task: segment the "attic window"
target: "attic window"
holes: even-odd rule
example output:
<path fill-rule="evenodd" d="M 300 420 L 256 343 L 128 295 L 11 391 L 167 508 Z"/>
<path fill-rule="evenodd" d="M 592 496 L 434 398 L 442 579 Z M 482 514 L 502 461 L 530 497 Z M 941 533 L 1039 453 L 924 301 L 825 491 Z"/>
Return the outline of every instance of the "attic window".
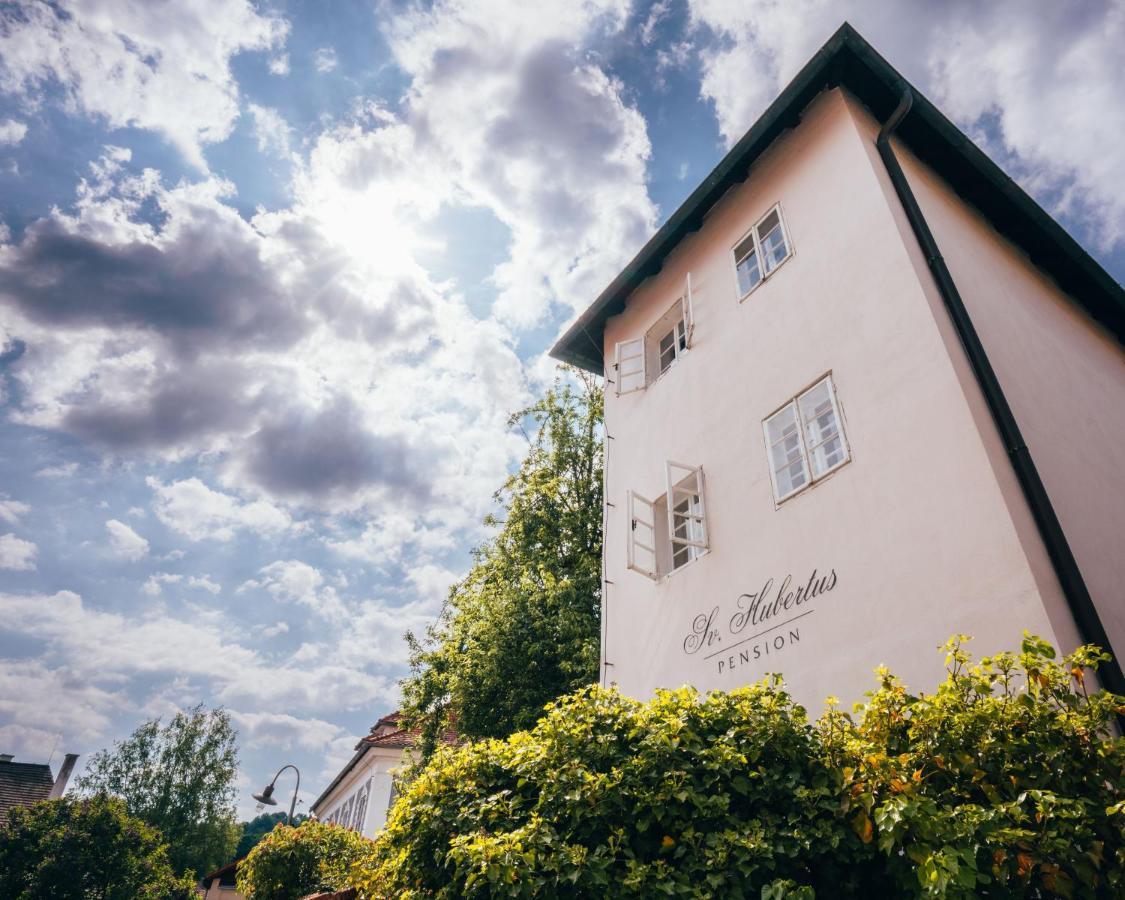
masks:
<path fill-rule="evenodd" d="M 691 347 L 694 323 L 693 319 L 691 277 L 689 272 L 685 280 L 684 292 L 667 311 L 642 337 L 617 343 L 615 350 L 616 393 L 620 395 L 642 389 L 665 373 Z"/>
<path fill-rule="evenodd" d="M 793 253 L 788 239 L 778 203 L 767 213 L 736 246 L 733 251 L 740 299 L 744 298 L 781 265 Z"/>

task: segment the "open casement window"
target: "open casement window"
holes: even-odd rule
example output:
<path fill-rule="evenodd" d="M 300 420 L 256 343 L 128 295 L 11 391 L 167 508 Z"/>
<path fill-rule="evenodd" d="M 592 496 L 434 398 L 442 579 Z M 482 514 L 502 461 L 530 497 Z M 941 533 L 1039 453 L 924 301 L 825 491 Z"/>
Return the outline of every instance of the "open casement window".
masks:
<path fill-rule="evenodd" d="M 649 374 L 649 380 L 653 381 L 662 375 L 691 347 L 693 331 L 693 315 L 690 274 L 685 280 L 683 294 L 648 331 L 645 336 L 646 369 Z"/>
<path fill-rule="evenodd" d="M 632 491 L 628 493 L 628 567 L 654 580 L 659 580 L 709 550 L 708 533 L 704 495 L 704 478 L 702 468 L 669 461 L 666 465 L 667 493 L 651 501 Z"/>
<path fill-rule="evenodd" d="M 709 548 L 704 501 L 704 476 L 701 468 L 668 461 L 666 468 L 667 490 L 667 521 L 668 535 L 671 551 L 671 570 L 676 569 L 696 558 Z"/>
<path fill-rule="evenodd" d="M 617 343 L 615 356 L 616 392 L 619 395 L 642 389 L 646 386 L 645 343 L 644 337 L 632 340 Z"/>
<path fill-rule="evenodd" d="M 617 343 L 615 350 L 616 390 L 618 395 L 642 389 L 662 375 L 691 347 L 694 327 L 691 277 L 689 272 L 685 279 L 683 295 L 648 330 L 642 338 Z"/>
<path fill-rule="evenodd" d="M 781 216 L 780 205 L 776 205 L 758 222 L 733 250 L 740 298 L 744 298 L 790 256 L 792 251 Z"/>
<path fill-rule="evenodd" d="M 628 497 L 628 518 L 629 522 L 628 555 L 628 567 L 654 580 L 659 577 L 659 569 L 656 508 L 654 503 L 630 490 Z"/>
<path fill-rule="evenodd" d="M 776 501 L 780 502 L 849 461 L 849 454 L 831 376 L 826 376 L 810 388 L 791 400 L 763 423 Z"/>

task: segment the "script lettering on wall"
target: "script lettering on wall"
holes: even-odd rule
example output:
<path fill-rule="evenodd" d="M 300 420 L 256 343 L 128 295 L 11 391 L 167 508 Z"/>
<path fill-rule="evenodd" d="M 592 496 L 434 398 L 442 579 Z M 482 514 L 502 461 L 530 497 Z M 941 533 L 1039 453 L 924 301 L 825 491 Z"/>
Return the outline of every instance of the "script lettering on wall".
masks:
<path fill-rule="evenodd" d="M 813 601 L 833 590 L 837 583 L 837 575 L 833 568 L 825 575 L 814 569 L 806 580 L 797 582 L 789 574 L 778 583 L 770 576 L 756 592 L 739 594 L 732 611 L 724 613 L 719 604 L 693 618 L 690 632 L 683 638 L 682 649 L 686 655 L 699 657 L 716 666 L 717 672 L 721 674 L 781 652 L 800 641 L 800 621 L 815 612 Z"/>

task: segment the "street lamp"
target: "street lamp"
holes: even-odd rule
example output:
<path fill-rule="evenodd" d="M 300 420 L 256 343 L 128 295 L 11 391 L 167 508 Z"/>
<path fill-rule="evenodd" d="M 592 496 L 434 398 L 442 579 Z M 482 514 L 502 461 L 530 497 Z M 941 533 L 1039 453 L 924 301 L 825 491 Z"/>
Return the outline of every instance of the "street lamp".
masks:
<path fill-rule="evenodd" d="M 277 806 L 277 800 L 273 796 L 276 780 L 285 769 L 292 769 L 296 774 L 296 784 L 288 815 L 287 824 L 291 826 L 300 783 L 300 773 L 296 766 L 288 764 L 278 770 L 271 782 L 259 793 L 251 796 L 264 805 Z"/>

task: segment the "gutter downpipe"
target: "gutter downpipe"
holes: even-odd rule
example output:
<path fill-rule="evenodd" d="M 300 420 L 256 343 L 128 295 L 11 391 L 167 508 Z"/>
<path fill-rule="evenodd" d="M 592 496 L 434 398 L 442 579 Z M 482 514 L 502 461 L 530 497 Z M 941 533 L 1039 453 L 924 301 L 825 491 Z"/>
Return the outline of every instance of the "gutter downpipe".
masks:
<path fill-rule="evenodd" d="M 999 433 L 1050 559 L 1083 642 L 1096 645 L 1113 654 L 1113 649 L 1061 525 L 1007 400 L 949 270 L 890 143 L 891 137 L 913 107 L 913 93 L 908 86 L 902 86 L 901 98 L 897 108 L 882 126 L 876 141 L 878 152 L 931 272 Z M 1125 694 L 1125 678 L 1116 655 L 1098 669 L 1098 678 L 1106 689 L 1118 695 Z"/>

